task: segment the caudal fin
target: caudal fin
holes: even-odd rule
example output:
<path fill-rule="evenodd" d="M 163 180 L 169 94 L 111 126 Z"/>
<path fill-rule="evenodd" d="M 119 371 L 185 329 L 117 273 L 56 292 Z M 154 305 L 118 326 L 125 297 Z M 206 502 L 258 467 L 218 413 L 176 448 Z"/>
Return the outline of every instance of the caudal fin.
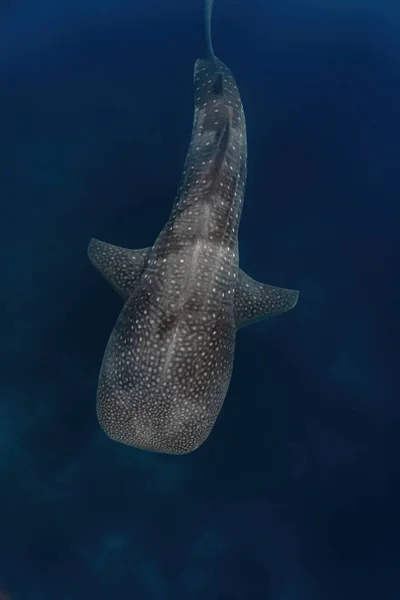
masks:
<path fill-rule="evenodd" d="M 213 0 L 204 0 L 205 4 L 204 3 L 205 17 L 205 32 L 207 51 L 208 57 L 213 60 L 215 60 L 215 56 L 213 48 L 212 40 L 211 27 L 211 21 L 213 5 Z"/>

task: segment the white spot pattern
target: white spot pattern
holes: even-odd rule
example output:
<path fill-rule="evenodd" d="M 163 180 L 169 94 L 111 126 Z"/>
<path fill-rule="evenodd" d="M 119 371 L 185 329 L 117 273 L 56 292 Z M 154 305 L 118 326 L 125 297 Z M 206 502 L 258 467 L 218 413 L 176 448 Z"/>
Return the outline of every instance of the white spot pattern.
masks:
<path fill-rule="evenodd" d="M 247 152 L 245 119 L 238 89 L 230 71 L 220 60 L 197 60 L 194 75 L 196 91 L 193 131 L 180 186 L 169 219 L 152 248 L 138 251 L 122 249 L 94 240 L 89 247 L 89 255 L 93 263 L 122 295 L 126 302 L 110 337 L 101 368 L 97 398 L 97 415 L 102 428 L 111 438 L 136 447 L 164 453 L 183 454 L 198 448 L 210 434 L 228 390 L 232 370 L 236 330 L 241 317 L 262 318 L 262 289 L 254 300 L 243 291 L 250 282 L 239 277 L 238 232 L 245 186 Z M 274 308 L 279 308 L 279 298 L 273 297 Z"/>

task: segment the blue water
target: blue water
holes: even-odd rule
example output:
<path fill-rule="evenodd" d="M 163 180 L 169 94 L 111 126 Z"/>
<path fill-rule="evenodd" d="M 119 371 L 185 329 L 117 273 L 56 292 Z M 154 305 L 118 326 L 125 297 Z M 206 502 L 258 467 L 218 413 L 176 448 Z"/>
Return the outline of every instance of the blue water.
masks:
<path fill-rule="evenodd" d="M 234 374 L 226 402 L 209 440 L 197 452 L 178 458 L 147 453 L 113 443 L 99 430 L 95 415 L 96 382 L 104 348 L 122 302 L 88 263 L 85 250 L 91 235 L 127 247 L 150 246 L 166 220 L 175 194 L 192 126 L 192 65 L 202 50 L 201 0 L 6 0 L 0 8 L 0 588 L 12 600 L 395 600 L 400 599 L 400 448 L 399 363 L 400 75 L 400 9 L 395 2 L 358 0 L 215 0 L 214 49 L 233 71 L 241 90 L 248 122 L 249 176 L 240 235 L 241 265 L 253 278 L 301 290 L 298 307 L 284 316 L 243 329 L 238 334 Z"/>

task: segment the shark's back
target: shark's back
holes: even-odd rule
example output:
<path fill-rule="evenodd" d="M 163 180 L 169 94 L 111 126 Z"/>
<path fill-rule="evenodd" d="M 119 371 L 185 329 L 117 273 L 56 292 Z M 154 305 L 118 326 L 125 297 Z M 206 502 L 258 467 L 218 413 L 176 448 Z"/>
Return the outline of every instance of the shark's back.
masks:
<path fill-rule="evenodd" d="M 125 299 L 125 304 L 109 340 L 100 373 L 97 408 L 99 422 L 109 436 L 123 443 L 154 451 L 178 454 L 189 452 L 201 445 L 208 436 L 222 407 L 232 373 L 236 330 L 243 325 L 290 309 L 297 302 L 297 292 L 257 283 L 239 270 L 238 231 L 245 187 L 247 150 L 245 118 L 239 91 L 231 72 L 215 55 L 211 43 L 210 25 L 211 1 L 205 0 L 208 57 L 196 61 L 194 72 L 195 104 L 192 135 L 177 196 L 168 221 L 152 247 L 135 251 L 119 248 L 93 240 L 89 248 L 90 259 Z"/>
<path fill-rule="evenodd" d="M 233 362 L 236 329 L 234 299 L 238 273 L 238 230 L 246 177 L 246 140 L 245 119 L 238 89 L 230 71 L 222 62 L 216 59 L 197 60 L 194 73 L 195 93 L 195 109 L 192 135 L 184 167 L 181 184 L 168 221 L 147 256 L 146 264 L 139 283 L 123 309 L 109 343 L 101 372 L 98 399 L 99 420 L 110 436 L 138 447 L 169 453 L 186 453 L 196 448 L 208 437 L 222 406 L 230 381 Z M 116 375 L 123 380 L 123 386 L 115 386 Z M 111 405 L 115 417 L 110 421 Z M 116 365 L 115 357 L 122 357 Z"/>

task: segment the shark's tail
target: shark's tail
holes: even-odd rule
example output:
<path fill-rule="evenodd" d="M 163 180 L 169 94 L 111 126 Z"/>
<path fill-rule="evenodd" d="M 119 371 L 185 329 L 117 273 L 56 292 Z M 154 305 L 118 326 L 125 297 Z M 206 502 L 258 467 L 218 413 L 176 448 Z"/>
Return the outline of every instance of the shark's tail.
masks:
<path fill-rule="evenodd" d="M 214 52 L 212 43 L 211 26 L 211 21 L 213 5 L 213 0 L 204 0 L 205 4 L 204 3 L 205 13 L 205 33 L 208 57 L 213 60 L 216 58 Z"/>

